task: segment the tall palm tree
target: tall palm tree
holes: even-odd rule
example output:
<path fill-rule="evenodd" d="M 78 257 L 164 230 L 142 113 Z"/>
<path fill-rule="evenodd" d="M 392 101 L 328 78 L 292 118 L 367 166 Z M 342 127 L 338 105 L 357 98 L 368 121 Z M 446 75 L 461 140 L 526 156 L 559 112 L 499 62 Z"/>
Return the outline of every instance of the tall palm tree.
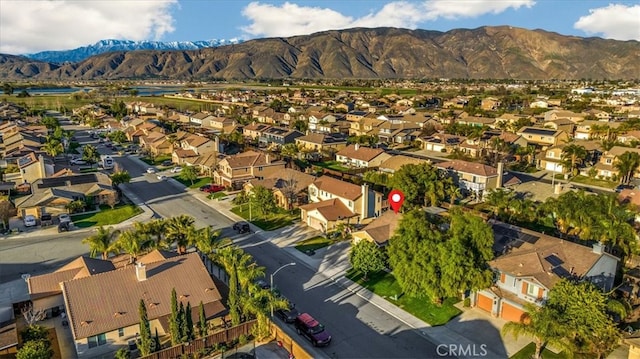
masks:
<path fill-rule="evenodd" d="M 587 152 L 584 146 L 578 145 L 573 143 L 566 146 L 562 149 L 562 153 L 561 158 L 564 162 L 565 168 L 568 166 L 570 169 L 570 173 L 574 175 L 574 171 L 578 163 L 582 163 L 587 156 Z"/>
<path fill-rule="evenodd" d="M 96 257 L 100 254 L 102 259 L 105 260 L 109 258 L 109 254 L 118 252 L 115 243 L 116 238 L 120 235 L 120 231 L 116 230 L 112 227 L 99 226 L 95 234 L 82 240 L 82 243 L 90 245 L 90 253 L 91 257 Z"/>
<path fill-rule="evenodd" d="M 636 152 L 629 152 L 624 153 L 618 157 L 616 162 L 614 163 L 614 167 L 620 171 L 620 179 L 621 183 L 627 183 L 629 182 L 640 165 L 640 155 Z"/>
<path fill-rule="evenodd" d="M 182 254 L 186 253 L 186 248 L 192 242 L 195 231 L 194 224 L 194 218 L 186 215 L 178 215 L 180 216 L 173 217 L 168 220 L 166 228 L 167 231 L 165 235 L 166 240 L 170 243 L 176 243 L 177 247 L 178 253 Z"/>
<path fill-rule="evenodd" d="M 149 242 L 149 238 L 144 234 L 138 232 L 134 230 L 128 230 L 121 233 L 116 243 L 117 248 L 130 256 L 130 263 L 134 263 L 136 260 L 138 255 L 144 251 L 148 246 Z"/>
<path fill-rule="evenodd" d="M 54 157 L 58 156 L 64 152 L 64 148 L 62 143 L 59 140 L 55 139 L 50 139 L 43 145 L 42 150 L 46 152 L 49 156 Z"/>
<path fill-rule="evenodd" d="M 164 235 L 166 231 L 167 224 L 167 220 L 163 219 L 155 219 L 146 223 L 146 228 L 148 232 L 147 232 L 151 237 L 155 239 L 154 248 L 160 248 L 165 249 L 169 247 L 169 245 L 164 239 Z"/>
<path fill-rule="evenodd" d="M 205 227 L 197 230 L 194 240 L 195 245 L 199 251 L 207 256 L 222 248 L 231 244 L 233 242 L 228 238 L 222 239 L 219 237 L 220 233 L 214 230 L 210 227 Z"/>
<path fill-rule="evenodd" d="M 520 322 L 509 322 L 504 325 L 502 329 L 503 334 L 513 334 L 516 339 L 523 334 L 533 337 L 535 345 L 535 351 L 532 358 L 536 359 L 540 359 L 542 350 L 546 345 L 550 344 L 558 348 L 569 349 L 570 345 L 567 340 L 567 335 L 559 324 L 560 322 L 551 310 L 544 308 L 539 308 L 532 304 L 526 304 L 525 308 L 528 314 L 524 321 Z"/>

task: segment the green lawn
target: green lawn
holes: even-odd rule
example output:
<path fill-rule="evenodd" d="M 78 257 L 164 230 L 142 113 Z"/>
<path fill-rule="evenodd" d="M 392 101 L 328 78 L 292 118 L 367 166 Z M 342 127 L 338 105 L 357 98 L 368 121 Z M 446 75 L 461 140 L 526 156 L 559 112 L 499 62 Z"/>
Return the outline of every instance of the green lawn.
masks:
<path fill-rule="evenodd" d="M 212 183 L 212 179 L 209 177 L 203 177 L 199 178 L 195 181 L 194 181 L 192 185 L 191 181 L 185 180 L 178 175 L 173 177 L 176 180 L 189 188 L 194 189 L 198 188 L 204 185 Z"/>
<path fill-rule="evenodd" d="M 73 215 L 71 217 L 76 227 L 84 228 L 94 226 L 103 226 L 117 224 L 126 220 L 138 214 L 142 213 L 142 209 L 134 205 L 119 205 L 112 209 L 107 206 L 101 206 L 101 211 L 96 213 Z"/>
<path fill-rule="evenodd" d="M 324 236 L 318 236 L 312 238 L 297 242 L 296 243 L 295 248 L 300 251 L 304 253 L 305 251 L 312 250 L 316 250 L 321 248 L 326 247 L 337 242 L 337 239 L 328 239 Z"/>
<path fill-rule="evenodd" d="M 150 165 L 159 165 L 163 162 L 167 160 L 171 160 L 173 156 L 169 155 L 159 155 L 161 156 L 157 156 L 154 160 L 148 157 L 140 157 L 141 160 Z"/>
<path fill-rule="evenodd" d="M 357 271 L 351 269 L 347 272 L 346 277 L 368 289 L 411 314 L 433 326 L 444 325 L 462 312 L 453 305 L 459 301 L 457 298 L 447 298 L 441 305 L 433 304 L 429 298 L 422 298 L 410 297 L 402 294 L 402 290 L 392 274 L 384 271 L 369 274 L 367 282 L 362 279 L 363 274 Z M 394 300 L 395 296 L 398 296 L 398 300 Z"/>
<path fill-rule="evenodd" d="M 608 188 L 612 189 L 616 187 L 619 183 L 613 181 L 603 180 L 598 179 L 580 175 L 579 175 L 572 178 L 571 181 L 572 182 L 588 185 L 601 187 Z"/>
<path fill-rule="evenodd" d="M 216 192 L 209 195 L 208 196 L 209 199 L 213 200 L 226 198 L 227 196 L 228 195 L 224 192 Z"/>
<path fill-rule="evenodd" d="M 535 351 L 535 344 L 532 342 L 523 348 L 518 352 L 509 359 L 531 359 Z M 543 349 L 541 357 L 544 359 L 565 359 L 568 357 L 562 352 L 556 354 L 547 349 Z"/>
<path fill-rule="evenodd" d="M 349 168 L 342 166 L 339 162 L 335 161 L 324 161 L 326 162 L 322 162 L 314 163 L 314 165 L 325 168 L 338 171 L 344 172 L 349 170 Z"/>
<path fill-rule="evenodd" d="M 292 224 L 294 220 L 296 220 L 300 218 L 299 210 L 296 210 L 292 213 L 279 208 L 274 212 L 264 217 L 257 214 L 254 207 L 252 210 L 252 218 L 250 222 L 262 229 L 262 230 L 269 231 L 281 228 Z M 246 220 L 249 220 L 249 204 L 244 204 L 232 208 L 232 212 L 240 216 Z"/>

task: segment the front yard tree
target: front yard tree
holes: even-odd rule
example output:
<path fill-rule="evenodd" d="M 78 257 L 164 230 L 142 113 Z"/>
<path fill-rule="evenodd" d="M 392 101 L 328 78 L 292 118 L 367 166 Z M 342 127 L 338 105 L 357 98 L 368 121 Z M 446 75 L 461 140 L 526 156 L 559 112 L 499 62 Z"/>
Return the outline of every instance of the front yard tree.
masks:
<path fill-rule="evenodd" d="M 14 208 L 12 203 L 8 200 L 0 200 L 0 221 L 2 221 L 3 228 L 8 228 L 9 223 L 9 219 L 10 219 L 14 212 Z"/>
<path fill-rule="evenodd" d="M 256 208 L 258 212 L 262 214 L 263 216 L 273 212 L 276 207 L 275 199 L 272 191 L 263 186 L 256 186 L 251 190 L 252 192 L 251 198 L 255 204 L 254 208 Z"/>
<path fill-rule="evenodd" d="M 126 134 L 122 131 L 115 131 L 113 132 L 112 132 L 107 136 L 112 142 L 119 143 L 119 144 L 122 143 L 127 142 L 127 138 Z"/>
<path fill-rule="evenodd" d="M 179 177 L 185 181 L 190 181 L 192 186 L 194 183 L 198 178 L 198 172 L 196 168 L 197 167 L 184 165 L 179 175 Z"/>
<path fill-rule="evenodd" d="M 364 280 L 367 280 L 367 274 L 370 272 L 377 272 L 383 270 L 385 267 L 384 255 L 377 245 L 370 241 L 366 240 L 361 240 L 351 246 L 351 250 L 349 253 L 349 261 L 352 267 L 364 274 Z"/>
<path fill-rule="evenodd" d="M 150 327 L 145 303 L 143 299 L 140 299 L 139 310 L 140 323 L 139 324 L 139 333 L 140 337 L 137 345 L 141 356 L 145 356 L 151 354 L 152 350 L 152 341 Z"/>
<path fill-rule="evenodd" d="M 99 254 L 103 260 L 108 260 L 109 254 L 117 252 L 115 242 L 120 234 L 120 230 L 116 230 L 112 227 L 99 226 L 95 234 L 82 240 L 82 243 L 90 245 L 90 256 L 96 258 Z"/>
<path fill-rule="evenodd" d="M 634 173 L 640 164 L 640 154 L 633 152 L 626 152 L 619 156 L 618 155 L 618 159 L 614 165 L 614 167 L 620 171 L 620 183 L 628 183 L 633 177 Z"/>
<path fill-rule="evenodd" d="M 48 140 L 47 141 L 42 148 L 48 155 L 52 157 L 56 157 L 61 154 L 64 153 L 64 149 L 63 145 L 59 140 L 52 138 Z"/>
<path fill-rule="evenodd" d="M 569 349 L 568 333 L 564 329 L 554 311 L 547 307 L 540 308 L 532 304 L 526 304 L 525 308 L 527 312 L 526 317 L 522 322 L 507 322 L 502 329 L 503 334 L 512 334 L 516 339 L 523 334 L 529 337 L 533 337 L 535 345 L 535 351 L 532 359 L 541 359 L 542 349 L 549 344 L 559 348 Z"/>
<path fill-rule="evenodd" d="M 53 357 L 53 351 L 50 346 L 50 344 L 43 340 L 27 341 L 23 346 L 16 354 L 16 359 L 49 359 Z"/>
<path fill-rule="evenodd" d="M 576 175 L 575 171 L 577 170 L 576 166 L 580 163 L 586 158 L 588 153 L 584 146 L 572 143 L 565 146 L 562 150 L 562 156 L 563 164 L 564 168 L 569 168 L 571 175 Z"/>
<path fill-rule="evenodd" d="M 187 246 L 191 243 L 194 238 L 195 232 L 194 224 L 195 222 L 194 218 L 186 215 L 179 215 L 171 218 L 167 221 L 165 237 L 168 243 L 176 243 L 177 247 L 178 253 L 182 254 L 186 253 Z"/>
<path fill-rule="evenodd" d="M 93 167 L 94 164 L 98 162 L 100 155 L 96 148 L 97 147 L 95 147 L 91 145 L 85 145 L 82 155 L 82 159 L 88 163 Z"/>
<path fill-rule="evenodd" d="M 131 180 L 131 176 L 128 171 L 124 170 L 120 170 L 120 171 L 115 172 L 110 176 L 112 183 L 113 186 L 117 187 L 121 184 L 125 183 L 129 183 Z"/>
<path fill-rule="evenodd" d="M 406 203 L 414 206 L 431 205 L 437 205 L 446 197 L 445 189 L 448 181 L 451 181 L 450 177 L 441 175 L 437 169 L 428 163 L 418 165 L 412 164 L 405 165 L 395 172 L 389 183 L 391 187 L 402 191 L 405 195 L 405 199 Z"/>
<path fill-rule="evenodd" d="M 76 213 L 82 211 L 85 207 L 86 203 L 84 201 L 80 200 L 75 200 L 65 205 L 65 207 L 69 212 L 70 213 Z"/>

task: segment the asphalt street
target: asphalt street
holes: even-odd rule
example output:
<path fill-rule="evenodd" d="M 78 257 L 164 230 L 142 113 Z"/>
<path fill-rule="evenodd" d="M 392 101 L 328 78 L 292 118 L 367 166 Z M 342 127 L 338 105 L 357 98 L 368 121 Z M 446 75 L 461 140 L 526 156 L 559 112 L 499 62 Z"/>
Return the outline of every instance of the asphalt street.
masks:
<path fill-rule="evenodd" d="M 279 290 L 297 305 L 300 310 L 308 312 L 323 324 L 333 336 L 332 344 L 325 348 L 313 348 L 289 326 L 283 325 L 294 338 L 298 338 L 314 357 L 341 358 L 415 358 L 436 357 L 436 346 L 394 317 L 360 297 L 338 285 L 321 273 L 317 273 L 302 263 L 281 270 L 274 279 Z M 223 237 L 235 234 L 230 228 L 234 222 L 219 212 L 190 195 L 183 187 L 172 180 L 157 180 L 157 174 L 146 174 L 146 165 L 126 156 L 115 159 L 133 178 L 129 188 L 159 216 L 169 217 L 181 214 L 192 216 L 196 219 L 196 227 L 211 226 L 222 231 Z M 88 247 L 80 243 L 86 234 L 69 233 L 55 238 L 36 238 L 8 239 L 0 241 L 0 282 L 16 279 L 22 273 L 36 274 L 54 269 L 74 258 L 88 252 Z M 289 263 L 297 259 L 259 235 L 243 236 L 237 243 L 255 257 L 260 265 L 265 266 L 267 277 L 283 264 Z M 69 129 L 77 130 L 76 136 L 81 143 L 90 140 L 85 128 L 65 125 Z M 100 144 L 97 149 L 104 155 L 112 152 Z"/>

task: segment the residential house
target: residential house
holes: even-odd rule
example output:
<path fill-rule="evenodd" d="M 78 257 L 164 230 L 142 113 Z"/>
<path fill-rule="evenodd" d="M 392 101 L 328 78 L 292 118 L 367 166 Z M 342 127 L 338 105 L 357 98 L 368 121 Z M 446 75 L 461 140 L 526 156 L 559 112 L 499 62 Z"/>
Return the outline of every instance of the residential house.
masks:
<path fill-rule="evenodd" d="M 57 214 L 67 212 L 66 207 L 69 203 L 76 200 L 91 201 L 96 205 L 108 204 L 118 199 L 118 193 L 112 186 L 111 180 L 106 174 L 99 172 L 94 173 L 79 174 L 55 177 L 41 178 L 33 182 L 31 188 L 31 194 L 17 199 L 15 203 L 19 216 L 23 217 L 30 214 L 39 218 L 42 213 Z"/>
<path fill-rule="evenodd" d="M 111 261 L 80 258 L 55 272 L 29 278 L 30 294 L 41 304 L 44 297 L 51 297 L 49 303 L 59 308 L 63 304 L 79 359 L 104 356 L 128 345 L 129 341 L 137 339 L 139 331 L 139 319 L 138 308 L 141 299 L 145 302 L 151 332 L 163 337 L 169 333 L 168 323 L 171 312 L 171 293 L 175 288 L 180 304 L 191 304 L 192 312 L 188 314 L 197 322 L 199 317 L 198 306 L 202 302 L 207 322 L 227 313 L 221 293 L 198 253 L 192 253 L 180 256 L 170 255 L 155 251 L 139 259 L 137 263 L 115 270 Z"/>
<path fill-rule="evenodd" d="M 247 193 L 259 185 L 272 190 L 274 195 L 275 201 L 277 206 L 286 210 L 290 210 L 308 202 L 308 187 L 315 180 L 314 176 L 297 171 L 286 167 L 284 170 L 274 173 L 263 179 L 253 179 L 244 184 L 244 189 Z"/>
<path fill-rule="evenodd" d="M 279 147 L 291 143 L 295 143 L 296 138 L 304 136 L 304 134 L 296 130 L 291 130 L 287 128 L 277 127 L 270 127 L 262 132 L 262 135 L 258 139 L 260 145 L 267 146 L 274 146 Z"/>
<path fill-rule="evenodd" d="M 4 173 L 4 180 L 8 182 L 13 182 L 17 184 L 30 184 L 41 178 L 49 177 L 53 172 L 54 168 L 52 164 L 46 164 L 43 155 L 37 155 L 33 152 L 32 152 L 22 157 L 18 158 L 17 163 L 18 171 L 11 173 Z"/>
<path fill-rule="evenodd" d="M 203 156 L 212 153 L 218 153 L 220 145 L 218 137 L 216 137 L 212 140 L 204 136 L 195 134 L 184 134 L 181 136 L 177 137 L 176 142 L 179 145 L 174 147 L 172 154 L 172 162 L 180 165 L 184 164 L 193 163 L 199 156 Z"/>
<path fill-rule="evenodd" d="M 243 136 L 255 140 L 263 136 L 264 131 L 272 127 L 269 125 L 261 123 L 257 123 L 255 122 L 251 124 L 243 127 Z"/>
<path fill-rule="evenodd" d="M 537 100 L 530 102 L 529 107 L 532 108 L 547 108 L 549 107 L 549 103 L 545 100 L 540 99 L 538 100 Z"/>
<path fill-rule="evenodd" d="M 275 110 L 269 107 L 263 106 L 255 106 L 252 111 L 252 119 L 260 123 L 272 124 L 276 123 L 274 119 L 276 112 Z"/>
<path fill-rule="evenodd" d="M 490 111 L 491 110 L 496 110 L 500 107 L 501 103 L 500 100 L 492 97 L 488 97 L 481 100 L 481 109 L 484 110 Z"/>
<path fill-rule="evenodd" d="M 451 152 L 459 146 L 463 142 L 464 138 L 460 136 L 443 133 L 438 133 L 431 136 L 423 137 L 418 139 L 422 144 L 422 148 L 429 151 L 440 152 L 444 153 L 447 152 Z"/>
<path fill-rule="evenodd" d="M 413 123 L 393 123 L 389 121 L 384 123 L 378 127 L 379 131 L 377 134 L 380 142 L 387 143 L 405 143 L 413 141 L 419 136 L 421 135 L 421 130 L 420 125 Z"/>
<path fill-rule="evenodd" d="M 614 177 L 619 178 L 621 174 L 616 167 L 616 162 L 618 161 L 618 157 L 627 152 L 634 152 L 640 154 L 640 149 L 636 148 L 625 147 L 619 146 L 614 146 L 609 150 L 604 152 L 599 161 L 594 167 L 596 168 L 597 172 L 597 176 L 601 178 L 606 178 L 610 179 Z M 633 177 L 638 177 L 639 175 L 638 168 L 634 172 Z"/>
<path fill-rule="evenodd" d="M 385 173 L 393 174 L 403 166 L 410 164 L 417 165 L 425 163 L 430 163 L 430 161 L 422 159 L 411 157 L 403 155 L 393 155 L 381 163 L 378 167 L 378 171 Z"/>
<path fill-rule="evenodd" d="M 584 121 L 587 114 L 581 113 L 576 113 L 571 111 L 565 110 L 551 110 L 544 113 L 544 121 L 546 122 L 563 118 L 568 119 L 574 122 L 574 123 L 578 123 Z"/>
<path fill-rule="evenodd" d="M 563 149 L 566 144 L 558 144 L 560 145 L 550 147 L 543 151 L 537 161 L 537 168 L 549 171 L 556 173 L 564 173 L 568 168 L 564 169 L 564 161 L 562 158 L 563 153 Z"/>
<path fill-rule="evenodd" d="M 526 126 L 517 131 L 517 134 L 521 136 L 526 140 L 528 144 L 540 146 L 544 149 L 549 146 L 552 146 L 568 142 L 569 140 L 569 135 L 565 132 L 561 130 L 548 129 L 544 128 Z"/>
<path fill-rule="evenodd" d="M 212 177 L 218 162 L 218 156 L 219 156 L 217 152 L 208 152 L 210 153 L 205 153 L 196 157 L 190 157 L 184 158 L 183 163 L 189 166 L 194 166 L 198 169 L 200 173 L 208 177 Z"/>
<path fill-rule="evenodd" d="M 334 133 L 326 134 L 316 133 L 308 133 L 307 135 L 296 138 L 295 142 L 302 151 L 327 152 L 336 152 L 346 147 L 347 145 L 347 136 L 341 133 Z"/>
<path fill-rule="evenodd" d="M 367 240 L 374 243 L 379 247 L 387 246 L 389 240 L 394 234 L 402 217 L 402 213 L 396 213 L 393 211 L 386 211 L 376 218 L 370 223 L 360 230 L 352 232 L 352 236 L 354 243 L 358 243 L 361 240 Z"/>
<path fill-rule="evenodd" d="M 485 126 L 490 127 L 494 126 L 496 122 L 496 118 L 482 117 L 470 116 L 466 116 L 458 119 L 455 123 L 476 127 L 483 127 Z"/>
<path fill-rule="evenodd" d="M 272 155 L 254 151 L 249 151 L 242 153 L 226 157 L 219 161 L 217 170 L 214 171 L 213 178 L 215 183 L 226 187 L 231 187 L 235 189 L 240 189 L 248 181 L 255 179 L 263 179 L 266 177 L 282 171 L 285 167 L 285 163 L 279 160 L 275 160 Z"/>
<path fill-rule="evenodd" d="M 525 313 L 524 304 L 531 303 L 539 306 L 543 304 L 554 285 L 563 279 L 589 280 L 604 291 L 610 291 L 613 286 L 619 259 L 603 251 L 602 245 L 596 244 L 590 247 L 510 225 L 493 223 L 495 242 L 494 249 L 498 255 L 489 264 L 496 274 L 496 281 L 493 286 L 475 293 L 474 302 L 477 307 L 508 321 L 523 321 Z"/>
<path fill-rule="evenodd" d="M 362 146 L 358 144 L 353 144 L 344 148 L 336 153 L 336 161 L 337 161 L 349 167 L 363 168 L 378 167 L 383 162 L 392 156 L 384 152 L 384 150 L 377 148 L 373 148 Z"/>
<path fill-rule="evenodd" d="M 356 121 L 350 121 L 349 135 L 354 136 L 373 135 L 377 135 L 379 132 L 379 127 L 384 124 L 385 124 L 385 120 L 380 119 L 371 117 L 362 117 Z M 349 115 L 347 113 L 347 118 Z"/>
<path fill-rule="evenodd" d="M 489 190 L 500 188 L 503 186 L 503 165 L 500 161 L 497 168 L 479 163 L 459 160 L 454 160 L 435 164 L 435 167 L 448 173 L 454 180 L 459 185 L 460 189 L 473 193 L 480 198 Z"/>
<path fill-rule="evenodd" d="M 308 119 L 308 127 L 310 131 L 314 132 L 318 132 L 329 133 L 333 131 L 326 131 L 327 128 L 331 128 L 331 126 L 324 126 L 325 132 L 320 130 L 321 125 L 326 125 L 334 123 L 338 120 L 338 115 L 330 114 L 326 114 L 318 112 L 310 112 Z"/>
<path fill-rule="evenodd" d="M 544 128 L 553 129 L 557 131 L 563 131 L 572 136 L 576 127 L 576 123 L 566 118 L 559 118 L 554 120 L 546 121 L 542 124 Z"/>
<path fill-rule="evenodd" d="M 309 204 L 300 207 L 302 222 L 311 227 L 326 232 L 331 231 L 343 220 L 348 224 L 360 223 L 380 215 L 385 205 L 382 194 L 378 192 L 371 190 L 367 184 L 360 186 L 325 175 L 317 179 L 308 187 L 309 199 Z"/>
<path fill-rule="evenodd" d="M 640 131 L 638 130 L 631 130 L 633 131 L 628 131 L 624 133 L 616 135 L 616 139 L 617 141 L 624 144 L 632 144 L 630 143 L 636 142 L 640 143 Z"/>

